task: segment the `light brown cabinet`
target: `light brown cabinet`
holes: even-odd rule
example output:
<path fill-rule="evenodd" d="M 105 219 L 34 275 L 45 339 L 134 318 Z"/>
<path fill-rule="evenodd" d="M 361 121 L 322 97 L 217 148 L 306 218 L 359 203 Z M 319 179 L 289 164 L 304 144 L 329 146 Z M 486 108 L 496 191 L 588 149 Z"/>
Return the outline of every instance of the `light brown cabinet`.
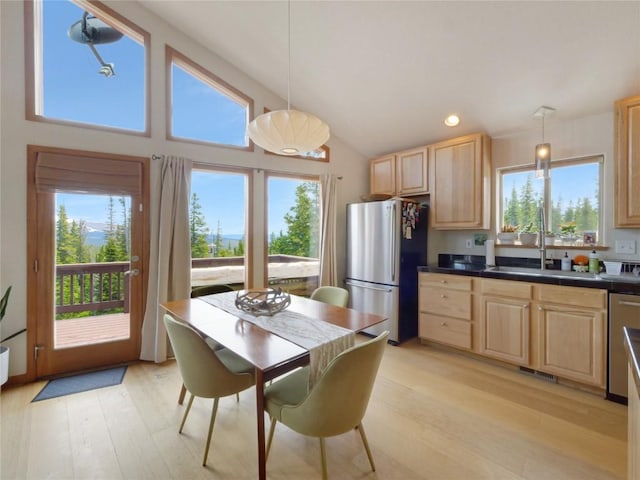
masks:
<path fill-rule="evenodd" d="M 481 283 L 482 298 L 481 303 L 481 317 L 480 321 L 482 336 L 481 349 L 480 354 L 526 367 L 530 364 L 530 324 L 532 285 L 524 282 L 509 282 L 501 280 L 483 279 Z"/>
<path fill-rule="evenodd" d="M 640 96 L 637 96 L 621 100 L 615 103 L 615 123 L 614 127 L 615 133 L 614 149 L 615 165 L 615 186 L 614 190 L 615 200 L 614 215 L 615 228 L 640 228 Z"/>
<path fill-rule="evenodd" d="M 419 273 L 419 338 L 450 345 L 458 348 L 471 349 L 472 345 L 472 330 L 471 326 L 472 310 L 472 279 L 467 277 L 433 273 Z"/>
<path fill-rule="evenodd" d="M 474 134 L 437 143 L 429 146 L 431 226 L 436 229 L 448 230 L 471 229 L 490 229 L 490 187 L 491 165 L 491 145 L 490 138 L 483 134 Z"/>
<path fill-rule="evenodd" d="M 564 378 L 601 388 L 605 388 L 606 320 L 606 291 L 596 289 L 547 285 L 536 286 L 537 294 L 537 303 L 535 319 L 535 326 L 537 342 L 537 353 L 534 368 Z"/>
<path fill-rule="evenodd" d="M 370 160 L 370 194 L 384 194 L 406 196 L 428 194 L 429 178 L 428 166 L 428 151 L 426 147 L 420 147 Z"/>

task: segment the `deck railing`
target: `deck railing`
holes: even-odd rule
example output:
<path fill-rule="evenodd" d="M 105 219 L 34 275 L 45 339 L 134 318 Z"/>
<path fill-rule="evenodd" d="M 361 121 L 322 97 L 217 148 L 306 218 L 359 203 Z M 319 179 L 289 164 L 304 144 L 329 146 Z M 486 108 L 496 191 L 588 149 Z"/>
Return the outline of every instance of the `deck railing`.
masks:
<path fill-rule="evenodd" d="M 56 314 L 99 311 L 117 309 L 122 309 L 124 313 L 129 313 L 129 280 L 126 274 L 130 267 L 129 262 L 108 262 L 104 263 L 63 264 L 56 265 Z M 304 269 L 295 266 L 287 270 L 285 275 L 269 278 L 268 283 L 271 288 L 279 287 L 294 294 L 307 295 L 318 286 L 318 276 L 306 274 Z M 242 267 L 244 263 L 244 257 L 215 257 L 217 258 L 192 259 L 192 270 L 203 268 L 223 268 L 231 266 Z M 284 255 L 269 255 L 269 263 L 284 264 L 298 262 L 309 264 L 318 260 Z M 223 277 L 219 283 L 230 283 L 237 288 L 242 288 L 244 284 L 235 282 L 226 282 Z"/>

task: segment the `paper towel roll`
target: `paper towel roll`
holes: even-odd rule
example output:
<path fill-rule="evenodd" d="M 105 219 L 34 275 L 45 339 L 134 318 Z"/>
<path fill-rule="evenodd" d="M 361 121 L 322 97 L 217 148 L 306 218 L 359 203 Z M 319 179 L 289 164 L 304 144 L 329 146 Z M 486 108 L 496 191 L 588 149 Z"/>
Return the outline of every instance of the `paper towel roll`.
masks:
<path fill-rule="evenodd" d="M 486 265 L 489 266 L 495 266 L 495 241 L 493 240 L 487 240 L 485 241 L 486 253 Z"/>

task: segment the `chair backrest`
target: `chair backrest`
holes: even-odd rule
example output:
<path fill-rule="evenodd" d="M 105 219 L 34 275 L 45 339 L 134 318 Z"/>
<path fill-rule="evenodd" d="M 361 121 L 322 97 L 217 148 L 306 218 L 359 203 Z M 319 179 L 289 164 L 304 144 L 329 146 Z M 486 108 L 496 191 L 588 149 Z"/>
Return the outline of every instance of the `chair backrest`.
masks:
<path fill-rule="evenodd" d="M 209 285 L 193 287 L 191 293 L 191 298 L 195 298 L 201 296 L 213 294 L 233 291 L 233 288 L 228 285 L 222 284 L 217 285 Z"/>
<path fill-rule="evenodd" d="M 304 400 L 296 406 L 285 406 L 282 410 L 282 421 L 286 424 L 294 424 L 297 432 L 310 436 L 328 437 L 344 433 L 352 429 L 360 423 L 365 414 L 386 343 L 389 332 L 385 331 L 375 338 L 346 350 L 337 356 L 326 368 L 319 380 Z"/>
<path fill-rule="evenodd" d="M 339 287 L 329 286 L 323 286 L 314 290 L 311 295 L 310 298 L 315 300 L 334 305 L 343 307 L 347 307 L 349 299 L 349 292 L 345 289 Z"/>
<path fill-rule="evenodd" d="M 208 345 L 200 334 L 186 324 L 177 321 L 169 315 L 165 313 L 164 322 L 185 386 L 189 392 L 199 397 L 210 398 L 222 397 L 233 394 L 244 388 L 239 386 L 246 384 L 248 374 L 236 374 L 230 371 Z"/>

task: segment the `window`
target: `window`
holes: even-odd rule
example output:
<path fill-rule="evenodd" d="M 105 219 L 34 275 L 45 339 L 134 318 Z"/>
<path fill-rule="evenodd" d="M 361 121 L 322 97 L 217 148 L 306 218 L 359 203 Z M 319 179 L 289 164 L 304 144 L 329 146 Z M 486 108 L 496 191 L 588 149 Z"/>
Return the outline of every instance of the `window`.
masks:
<path fill-rule="evenodd" d="M 310 295 L 313 290 L 318 287 L 319 267 L 320 190 L 320 182 L 316 179 L 305 179 L 286 177 L 269 176 L 267 185 L 268 193 L 267 211 L 268 219 L 268 285 L 273 288 L 279 287 L 293 294 Z"/>
<path fill-rule="evenodd" d="M 148 52 L 149 34 L 100 3 L 81 0 L 74 1 L 32 0 L 25 3 L 27 34 L 26 56 L 27 66 L 27 116 L 29 120 L 47 121 L 104 128 L 149 136 L 148 119 Z"/>
<path fill-rule="evenodd" d="M 167 74 L 167 88 L 170 93 L 171 107 L 168 117 L 168 139 L 185 139 L 234 147 L 250 149 L 248 137 L 246 131 L 249 119 L 253 112 L 253 101 L 244 94 L 167 45 L 166 52 L 168 69 Z"/>
<path fill-rule="evenodd" d="M 249 250 L 246 232 L 248 175 L 243 172 L 207 169 L 193 169 L 192 176 L 189 216 L 192 257 L 192 286 L 198 286 L 224 284 L 229 285 L 236 289 L 244 289 L 246 274 L 246 257 Z"/>
<path fill-rule="evenodd" d="M 539 207 L 544 204 L 547 231 L 556 235 L 554 245 L 579 246 L 602 243 L 602 227 L 600 194 L 601 189 L 603 156 L 597 156 L 552 162 L 547 181 L 535 179 L 534 166 L 503 169 L 499 172 L 501 199 L 499 217 L 503 222 L 498 228 L 507 225 L 517 226 L 520 231 L 539 231 Z"/>

